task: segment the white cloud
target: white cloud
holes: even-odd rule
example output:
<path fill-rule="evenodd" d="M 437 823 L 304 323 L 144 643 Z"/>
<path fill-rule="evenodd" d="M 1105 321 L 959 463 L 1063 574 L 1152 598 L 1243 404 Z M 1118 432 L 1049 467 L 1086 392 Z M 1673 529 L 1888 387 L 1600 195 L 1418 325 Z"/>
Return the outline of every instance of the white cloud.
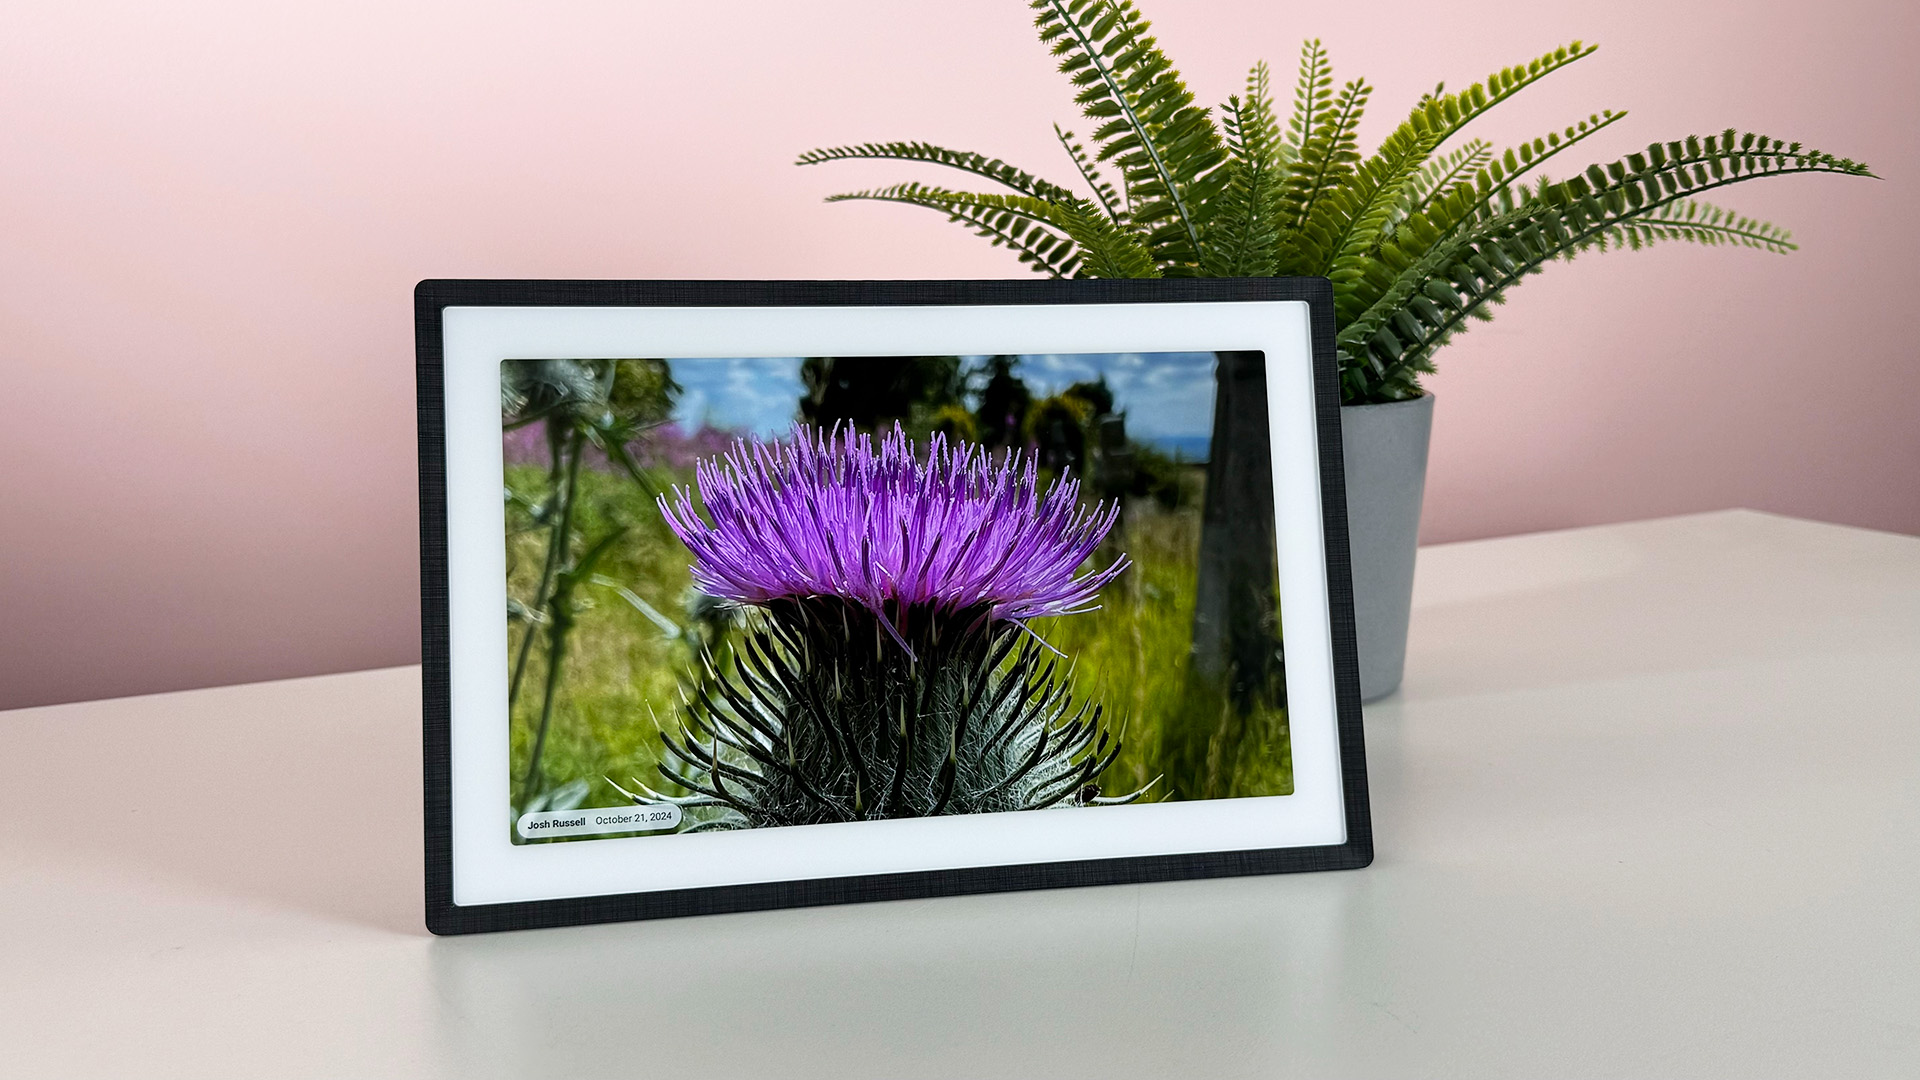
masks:
<path fill-rule="evenodd" d="M 800 358 L 686 358 L 670 360 L 675 379 L 684 387 L 674 418 L 686 429 L 696 428 L 704 421 L 721 428 L 745 430 L 764 436 L 781 434 L 792 424 L 804 387 L 799 375 Z"/>

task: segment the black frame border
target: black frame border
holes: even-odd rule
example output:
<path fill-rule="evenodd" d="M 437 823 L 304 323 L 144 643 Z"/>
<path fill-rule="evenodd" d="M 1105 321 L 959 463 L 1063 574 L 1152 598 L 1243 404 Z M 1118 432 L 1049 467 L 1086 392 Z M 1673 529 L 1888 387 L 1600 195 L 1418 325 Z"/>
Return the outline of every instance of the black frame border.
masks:
<path fill-rule="evenodd" d="M 808 906 L 1022 890 L 1358 868 L 1371 864 L 1373 848 L 1354 627 L 1333 301 L 1330 283 L 1325 278 L 1250 278 L 1238 279 L 889 281 L 718 281 L 424 280 L 415 289 L 416 373 L 420 510 L 425 876 L 425 922 L 432 934 L 446 935 Z M 1347 841 L 1341 845 L 1194 853 L 853 876 L 469 906 L 453 904 L 450 803 L 450 681 L 442 309 L 449 306 L 670 306 L 674 307 L 897 306 L 1166 303 L 1300 301 L 1308 305 L 1315 389 L 1325 553 Z"/>

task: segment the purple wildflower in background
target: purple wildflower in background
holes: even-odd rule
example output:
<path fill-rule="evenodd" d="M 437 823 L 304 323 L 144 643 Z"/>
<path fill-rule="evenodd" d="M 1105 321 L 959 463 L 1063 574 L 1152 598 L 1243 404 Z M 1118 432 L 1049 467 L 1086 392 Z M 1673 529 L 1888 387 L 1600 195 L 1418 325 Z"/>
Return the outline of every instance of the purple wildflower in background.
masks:
<path fill-rule="evenodd" d="M 699 459 L 723 453 L 737 438 L 734 431 L 703 424 L 689 432 L 673 422 L 644 431 L 626 446 L 633 459 L 644 468 L 690 469 Z M 504 463 L 508 465 L 532 464 L 546 466 L 549 462 L 549 450 L 545 425 L 541 422 L 508 429 L 503 434 Z M 583 466 L 602 471 L 617 471 L 604 452 L 590 445 L 583 452 Z"/>
<path fill-rule="evenodd" d="M 503 433 L 503 457 L 505 465 L 535 464 L 546 465 L 549 452 L 544 422 L 539 422 L 506 428 Z"/>
<path fill-rule="evenodd" d="M 668 424 L 650 433 L 644 443 L 636 447 L 636 458 L 647 466 L 679 470 L 690 469 L 701 459 L 723 453 L 738 438 L 734 431 L 703 423 L 690 432 L 677 424 Z"/>
<path fill-rule="evenodd" d="M 780 598 L 839 596 L 865 607 L 890 624 L 888 606 L 955 611 L 985 607 L 991 618 L 1015 621 L 1094 610 L 1093 599 L 1129 565 L 1124 556 L 1100 572 L 1076 573 L 1117 521 L 1119 505 L 1079 506 L 1079 481 L 1065 476 L 1040 492 L 1035 459 L 1015 452 L 993 460 L 978 446 L 933 435 L 924 461 L 898 426 L 875 447 L 873 437 L 843 429 L 826 432 L 796 425 L 788 442 L 736 441 L 726 454 L 697 463 L 696 482 L 712 524 L 695 511 L 692 489 L 675 488 L 672 501 L 662 495 L 659 505 L 671 528 L 694 555 L 693 574 L 697 587 L 725 599 L 758 605 Z"/>

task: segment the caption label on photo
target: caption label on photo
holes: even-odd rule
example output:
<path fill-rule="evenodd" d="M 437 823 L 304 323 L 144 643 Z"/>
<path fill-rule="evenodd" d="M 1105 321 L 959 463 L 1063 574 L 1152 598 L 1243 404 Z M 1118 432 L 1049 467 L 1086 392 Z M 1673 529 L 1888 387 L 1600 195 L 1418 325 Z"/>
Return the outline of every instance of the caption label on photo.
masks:
<path fill-rule="evenodd" d="M 664 831 L 678 827 L 683 819 L 680 807 L 670 805 L 624 808 L 593 808 L 567 811 L 532 812 L 521 815 L 517 822 L 517 833 L 522 839 Z"/>

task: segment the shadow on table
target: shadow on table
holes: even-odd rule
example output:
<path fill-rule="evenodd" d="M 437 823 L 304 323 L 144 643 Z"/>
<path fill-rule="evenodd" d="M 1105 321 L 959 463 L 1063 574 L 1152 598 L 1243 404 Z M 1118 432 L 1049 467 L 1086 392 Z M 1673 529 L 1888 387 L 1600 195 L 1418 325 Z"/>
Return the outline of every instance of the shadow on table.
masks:
<path fill-rule="evenodd" d="M 605 1076 L 612 1062 L 636 1075 L 839 1077 L 864 1075 L 1031 1076 L 1167 1075 L 1270 1075 L 1305 1035 L 1288 1024 L 1339 1010 L 1351 912 L 1368 882 L 1363 871 L 920 900 L 439 939 L 429 946 L 448 1063 L 461 1077 Z"/>

